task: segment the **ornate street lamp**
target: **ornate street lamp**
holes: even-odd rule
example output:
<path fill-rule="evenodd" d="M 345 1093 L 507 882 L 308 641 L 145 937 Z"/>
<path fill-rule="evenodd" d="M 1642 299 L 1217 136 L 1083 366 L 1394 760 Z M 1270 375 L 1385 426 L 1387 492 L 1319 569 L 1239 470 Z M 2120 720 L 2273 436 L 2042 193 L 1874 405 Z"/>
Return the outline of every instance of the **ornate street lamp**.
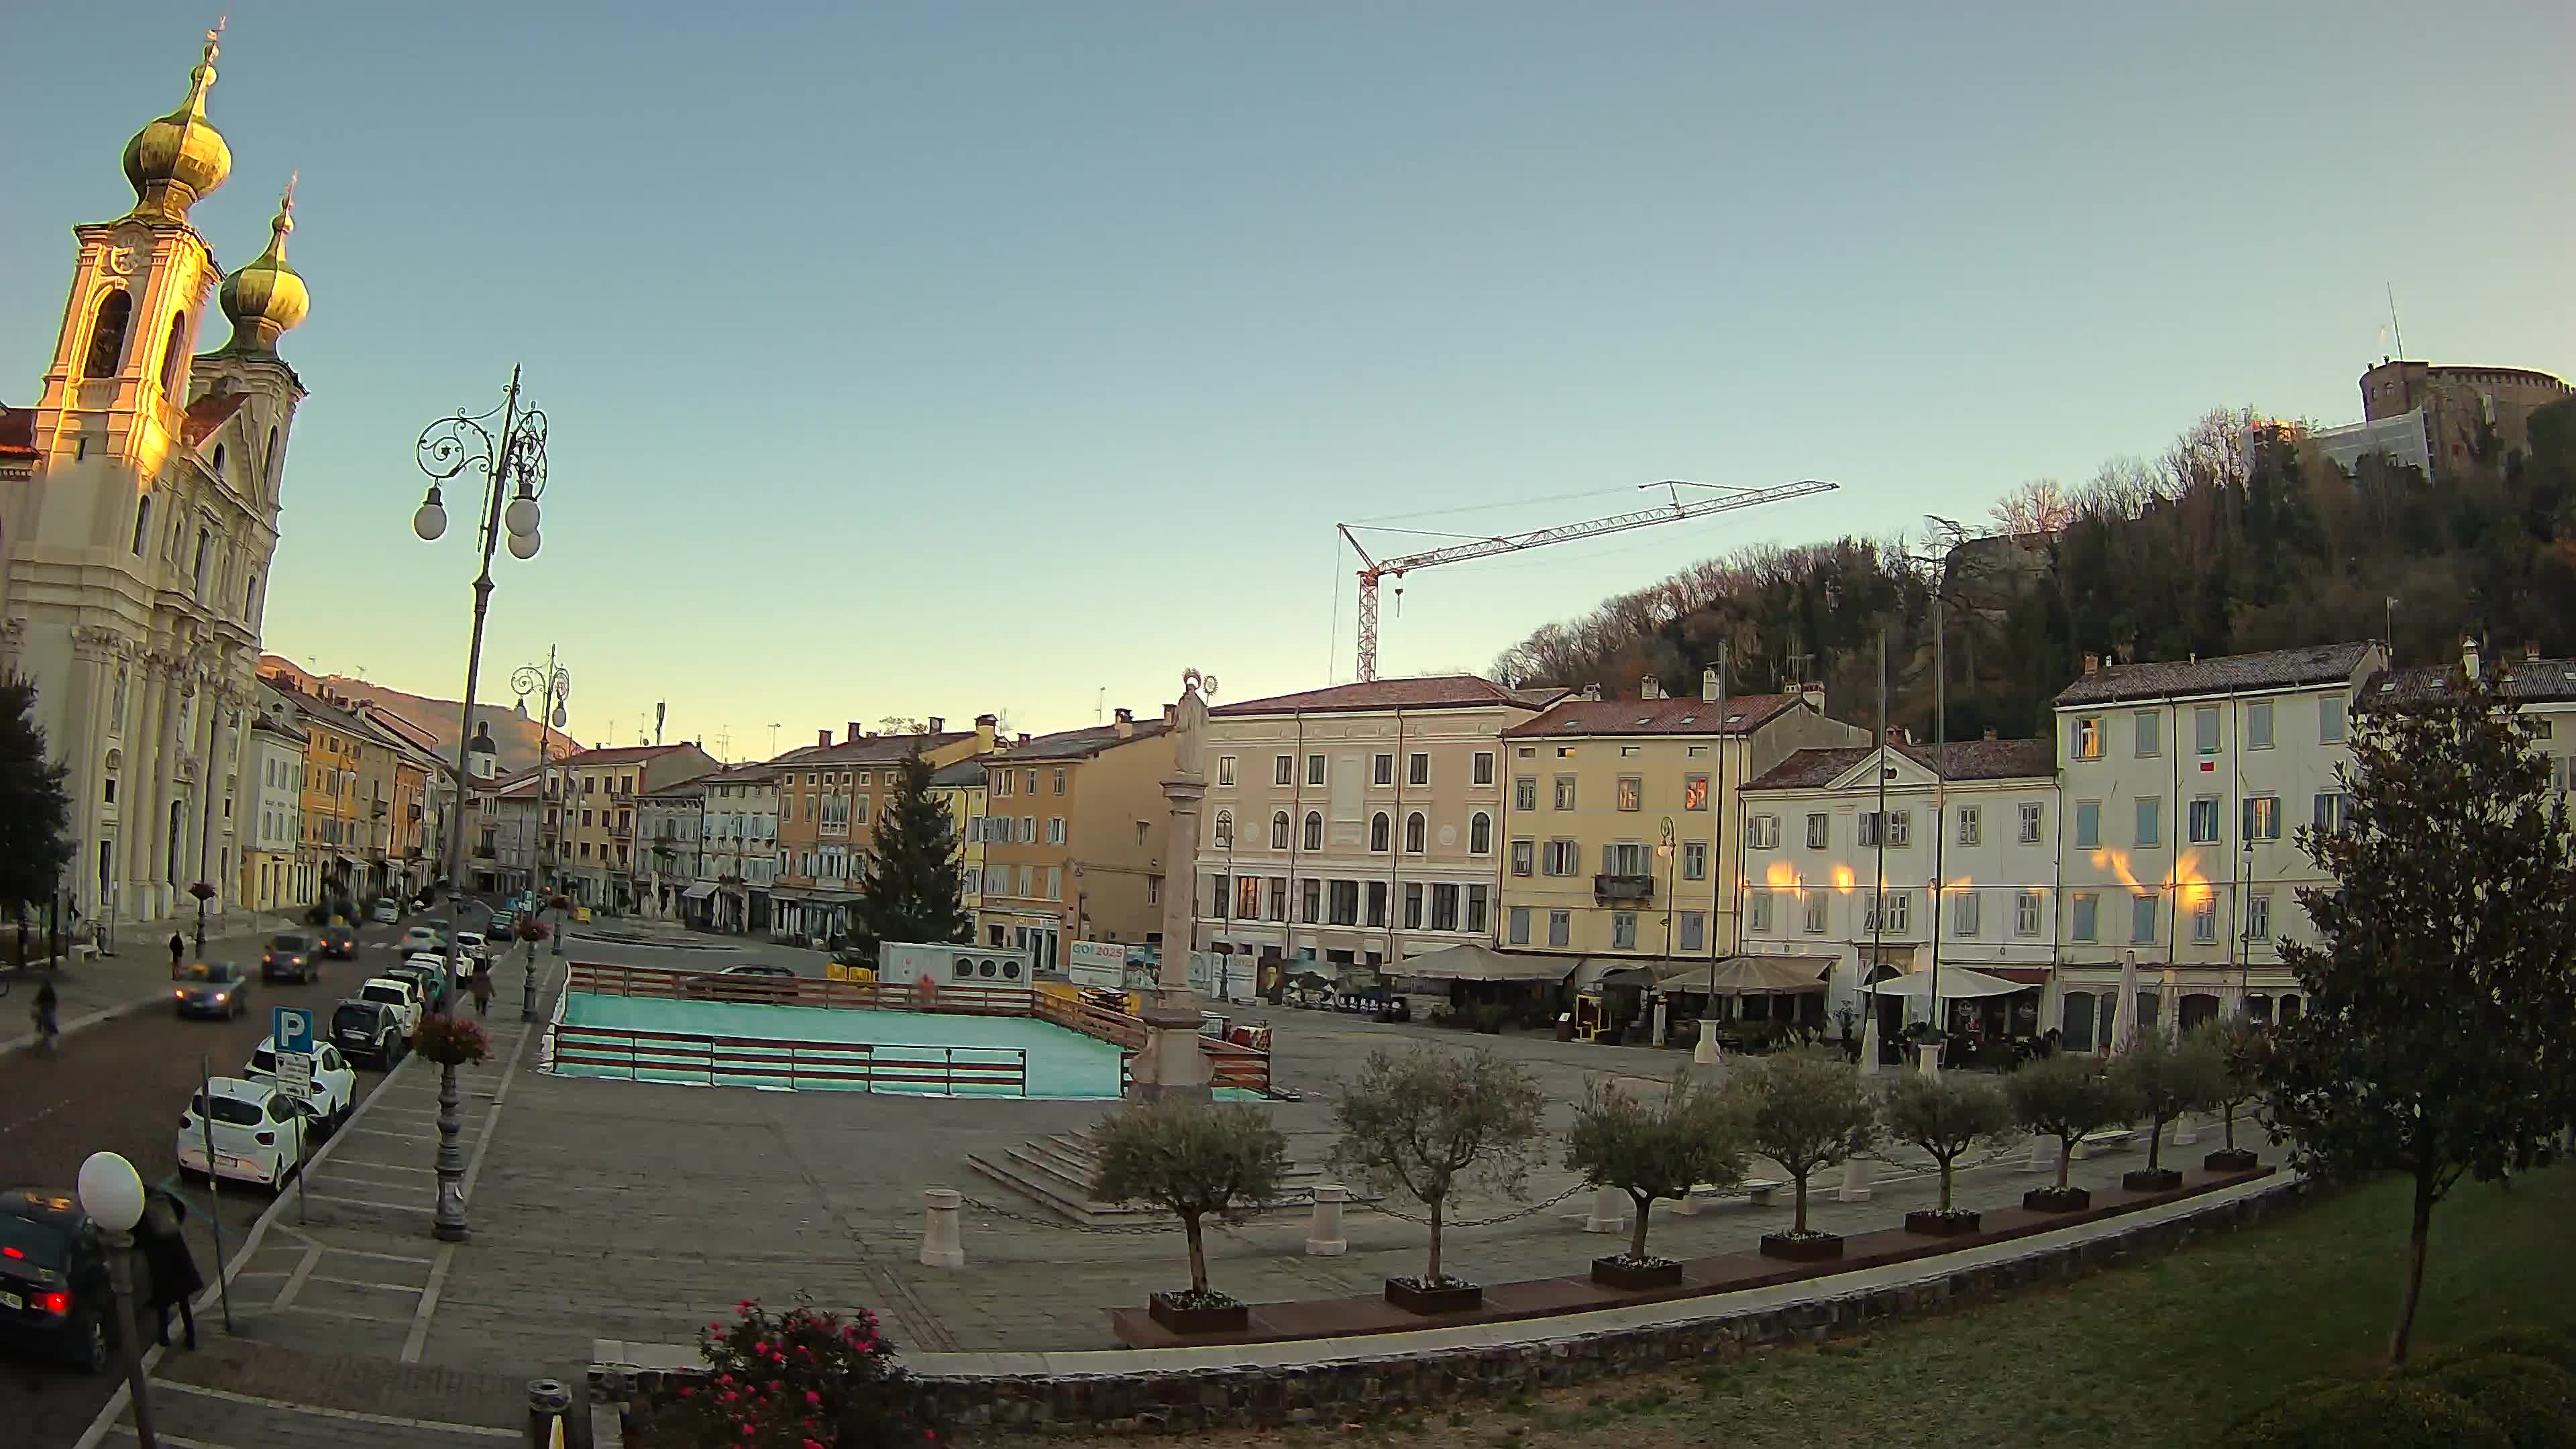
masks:
<path fill-rule="evenodd" d="M 416 462 L 432 482 L 413 518 L 413 531 L 423 542 L 436 542 L 446 531 L 447 517 L 440 485 L 472 471 L 483 474 L 484 496 L 478 513 L 480 569 L 473 586 L 474 602 L 456 767 L 460 806 L 467 786 L 475 697 L 490 594 L 494 551 L 506 537 L 510 555 L 526 561 L 539 551 L 540 498 L 545 489 L 547 421 L 543 411 L 520 407 L 520 371 L 515 367 L 501 407 L 482 414 L 458 413 L 428 425 L 416 443 Z M 462 1113 L 453 1073 L 447 1074 L 439 1097 L 438 1200 L 433 1232 L 442 1240 L 463 1242 L 468 1236 L 463 1197 L 464 1156 L 460 1140 Z M 461 881 L 466 811 L 455 810 L 444 852 L 445 880 L 453 909 L 462 910 Z M 450 931 L 444 968 L 452 982 L 458 974 L 459 947 Z M 497 417 L 499 432 L 486 426 Z"/>
<path fill-rule="evenodd" d="M 146 1209 L 143 1185 L 136 1170 L 124 1157 L 110 1151 L 92 1153 L 78 1170 L 77 1191 L 82 1210 L 94 1224 L 107 1251 L 111 1291 L 117 1303 L 119 1333 L 132 1404 L 135 1434 L 141 1449 L 155 1449 L 157 1442 L 152 1425 L 146 1379 L 141 1366 L 138 1326 L 133 1303 L 133 1231 Z"/>

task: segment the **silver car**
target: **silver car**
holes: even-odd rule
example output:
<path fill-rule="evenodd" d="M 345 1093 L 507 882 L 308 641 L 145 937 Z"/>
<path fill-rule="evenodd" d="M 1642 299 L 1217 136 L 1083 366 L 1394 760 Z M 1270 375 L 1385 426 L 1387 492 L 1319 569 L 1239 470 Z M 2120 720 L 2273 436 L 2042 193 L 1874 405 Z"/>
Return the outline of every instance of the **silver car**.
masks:
<path fill-rule="evenodd" d="M 215 1016 L 229 1019 L 239 1017 L 246 1011 L 252 980 L 249 973 L 229 963 L 201 962 L 187 968 L 174 986 L 173 996 L 176 1013 L 181 1016 Z"/>

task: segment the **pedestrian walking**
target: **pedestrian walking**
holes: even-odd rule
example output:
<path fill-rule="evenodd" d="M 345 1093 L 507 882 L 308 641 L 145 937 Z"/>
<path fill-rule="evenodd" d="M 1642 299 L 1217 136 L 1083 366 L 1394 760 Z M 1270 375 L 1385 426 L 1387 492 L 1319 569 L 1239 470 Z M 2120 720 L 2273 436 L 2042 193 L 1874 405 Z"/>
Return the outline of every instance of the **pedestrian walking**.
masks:
<path fill-rule="evenodd" d="M 476 1013 L 479 1019 L 485 1015 L 494 992 L 495 985 L 490 963 L 486 961 L 478 961 L 469 979 L 468 988 L 474 1000 Z"/>
<path fill-rule="evenodd" d="M 149 1307 L 153 1315 L 153 1343 L 167 1347 L 170 1310 L 176 1308 L 183 1322 L 185 1346 L 193 1351 L 198 1345 L 192 1301 L 205 1284 L 184 1236 L 185 1204 L 171 1194 L 157 1189 L 151 1193 L 138 1237 L 150 1279 Z"/>
<path fill-rule="evenodd" d="M 49 1053 L 55 1049 L 60 1035 L 58 1017 L 58 999 L 53 982 L 47 979 L 40 984 L 35 996 L 31 1013 L 39 1040 L 40 1049 Z"/>
<path fill-rule="evenodd" d="M 186 944 L 184 937 L 175 929 L 168 942 L 171 956 L 171 975 L 174 980 L 178 979 L 182 971 Z"/>

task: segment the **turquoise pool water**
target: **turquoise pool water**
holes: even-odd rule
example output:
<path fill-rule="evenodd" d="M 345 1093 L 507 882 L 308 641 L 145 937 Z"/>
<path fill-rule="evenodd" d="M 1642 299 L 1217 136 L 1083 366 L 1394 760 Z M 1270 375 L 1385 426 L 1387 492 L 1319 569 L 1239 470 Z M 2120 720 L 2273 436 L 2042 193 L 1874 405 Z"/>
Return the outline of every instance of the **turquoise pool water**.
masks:
<path fill-rule="evenodd" d="M 573 993 L 565 999 L 563 1021 L 567 1025 L 676 1034 L 873 1045 L 877 1063 L 916 1063 L 927 1073 L 952 1060 L 958 1065 L 1003 1063 L 1025 1054 L 1026 1094 L 1002 1086 L 873 1083 L 873 1092 L 937 1096 L 1021 1096 L 1057 1099 L 1115 1099 L 1121 1094 L 1120 1051 L 1112 1044 L 1038 1020 L 728 1002 L 694 1001 Z M 717 1073 L 715 1086 L 789 1087 L 786 1076 L 747 1071 Z M 707 1071 L 643 1067 L 632 1074 L 639 1081 L 707 1084 Z M 630 1076 L 628 1067 L 556 1064 L 559 1075 L 622 1078 Z M 835 1090 L 835 1086 L 800 1078 L 798 1090 Z M 839 1089 L 861 1090 L 855 1082 Z"/>

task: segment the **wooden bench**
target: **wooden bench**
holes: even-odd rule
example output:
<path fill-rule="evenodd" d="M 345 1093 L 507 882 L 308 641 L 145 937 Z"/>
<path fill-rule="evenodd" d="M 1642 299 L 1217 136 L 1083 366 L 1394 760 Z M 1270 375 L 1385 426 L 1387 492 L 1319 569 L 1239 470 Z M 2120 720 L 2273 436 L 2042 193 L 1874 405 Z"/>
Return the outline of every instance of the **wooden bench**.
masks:
<path fill-rule="evenodd" d="M 1764 1179 L 1749 1179 L 1730 1189 L 1708 1184 L 1697 1185 L 1686 1195 L 1676 1201 L 1676 1211 L 1683 1215 L 1696 1215 L 1700 1210 L 1700 1202 L 1703 1198 L 1715 1200 L 1739 1191 L 1755 1206 L 1771 1206 L 1775 1192 L 1789 1185 L 1785 1181 Z"/>
<path fill-rule="evenodd" d="M 2085 1160 L 2092 1156 L 2134 1148 L 2143 1134 L 2142 1128 L 2097 1129 L 2074 1142 L 2071 1156 L 2073 1160 Z"/>

